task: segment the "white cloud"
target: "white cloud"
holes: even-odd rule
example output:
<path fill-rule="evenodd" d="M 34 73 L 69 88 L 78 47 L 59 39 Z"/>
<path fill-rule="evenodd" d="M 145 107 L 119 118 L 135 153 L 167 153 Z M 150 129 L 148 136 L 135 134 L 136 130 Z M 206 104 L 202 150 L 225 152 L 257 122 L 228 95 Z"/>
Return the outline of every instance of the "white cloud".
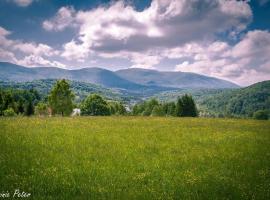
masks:
<path fill-rule="evenodd" d="M 24 59 L 17 61 L 17 64 L 24 65 L 22 66 L 35 67 L 41 67 L 39 66 L 48 67 L 53 67 L 66 68 L 66 65 L 57 61 L 52 61 L 42 58 L 44 57 L 33 55 L 34 54 L 27 56 Z"/>
<path fill-rule="evenodd" d="M 42 25 L 45 30 L 50 31 L 61 31 L 67 27 L 70 26 L 74 26 L 74 19 L 75 11 L 73 7 L 63 7 L 59 9 L 56 15 L 56 16 L 49 20 L 44 21 Z"/>
<path fill-rule="evenodd" d="M 185 61 L 180 64 L 176 65 L 175 70 L 176 71 L 180 71 L 184 68 L 185 68 L 189 65 L 189 61 Z"/>
<path fill-rule="evenodd" d="M 0 36 L 3 36 L 4 37 L 10 34 L 11 32 L 7 30 L 2 27 L 0 27 Z"/>
<path fill-rule="evenodd" d="M 51 47 L 45 44 L 40 43 L 38 44 L 34 43 L 30 43 L 16 42 L 18 43 L 11 47 L 15 50 L 18 50 L 26 54 L 42 55 L 46 56 L 50 56 L 57 55 L 59 52 L 55 50 Z"/>
<path fill-rule="evenodd" d="M 266 31 L 255 30 L 255 31 L 248 32 L 243 39 L 243 40 L 238 43 L 233 49 L 231 53 L 233 57 L 256 57 L 256 59 L 264 60 L 270 57 L 270 32 Z"/>
<path fill-rule="evenodd" d="M 25 7 L 26 7 L 30 5 L 33 1 L 34 0 L 13 0 L 15 4 L 16 3 L 18 6 Z"/>
<path fill-rule="evenodd" d="M 216 0 L 153 0 L 150 6 L 142 11 L 137 10 L 125 1 L 118 1 L 89 10 L 81 10 L 77 11 L 72 7 L 63 7 L 51 18 L 42 23 L 43 28 L 48 31 L 63 31 L 71 26 L 77 32 L 71 40 L 62 45 L 62 50 L 57 50 L 45 44 L 9 39 L 11 32 L 0 27 L 0 44 L 2 49 L 0 56 L 5 54 L 8 59 L 31 66 L 53 66 L 66 67 L 61 63 L 52 61 L 52 58 L 65 59 L 72 63 L 80 62 L 89 63 L 92 58 L 102 59 L 111 58 L 118 58 L 125 59 L 131 62 L 130 67 L 154 68 L 160 64 L 163 59 L 170 60 L 180 60 L 174 70 L 200 73 L 230 80 L 244 85 L 269 78 L 270 50 L 270 35 L 268 31 L 249 31 L 246 35 L 242 32 L 252 20 L 252 11 L 247 1 L 232 0 L 228 1 Z M 234 39 L 235 45 L 228 42 L 220 41 L 217 37 L 220 33 L 229 40 Z M 24 58 L 16 61 L 16 52 L 22 54 Z"/>
<path fill-rule="evenodd" d="M 50 57 L 55 56 L 59 54 L 59 51 L 54 49 L 51 47 L 45 44 L 41 43 L 29 42 L 25 42 L 18 40 L 14 40 L 8 39 L 8 36 L 12 33 L 2 27 L 0 27 L 0 60 L 14 63 L 19 64 L 26 66 L 48 66 L 64 68 L 67 66 L 57 61 L 52 61 L 48 59 L 44 58 L 45 57 Z M 16 55 L 19 52 L 23 58 L 22 59 L 18 59 Z"/>
<path fill-rule="evenodd" d="M 31 54 L 38 55 L 51 56 L 59 54 L 59 51 L 55 50 L 51 47 L 45 44 L 41 43 L 29 42 L 25 42 L 18 40 L 12 40 L 7 37 L 12 33 L 2 27 L 0 27 L 0 46 L 8 51 L 19 51 L 25 54 Z"/>
<path fill-rule="evenodd" d="M 60 55 L 68 60 L 74 60 L 74 59 L 82 63 L 87 56 L 89 52 L 89 50 L 87 46 L 78 44 L 73 40 L 64 45 L 64 52 Z"/>
<path fill-rule="evenodd" d="M 13 41 L 12 41 L 6 38 L 11 34 L 11 32 L 7 30 L 0 26 L 0 44 L 2 48 L 5 47 L 7 47 L 13 44 Z"/>
<path fill-rule="evenodd" d="M 129 56 L 132 63 L 135 63 L 130 67 L 133 68 L 141 68 L 150 69 L 154 69 L 154 65 L 158 64 L 162 59 L 162 57 L 158 55 L 145 54 L 137 53 L 131 53 Z"/>
<path fill-rule="evenodd" d="M 8 51 L 1 48 L 0 49 L 0 60 L 5 62 L 9 62 L 16 63 L 17 61 L 17 60 L 13 52 Z"/>
<path fill-rule="evenodd" d="M 188 63 L 183 63 L 176 66 L 175 70 L 179 71 L 200 73 L 202 74 L 209 75 L 234 81 L 240 84 L 245 85 L 251 84 L 260 80 L 265 80 L 270 79 L 270 33 L 267 31 L 261 31 L 255 30 L 248 32 L 235 46 L 231 46 L 223 42 L 216 42 L 208 45 L 206 44 L 198 48 L 197 49 L 196 53 L 193 49 L 195 48 L 184 48 L 182 49 L 178 48 L 178 53 L 180 57 L 187 57 L 191 60 L 194 62 Z M 201 57 L 197 57 L 197 55 L 201 55 Z M 173 52 L 174 56 L 177 53 Z"/>
<path fill-rule="evenodd" d="M 58 24 L 58 19 L 62 19 L 61 11 L 68 10 L 66 7 L 61 8 L 53 19 L 43 23 L 43 27 L 49 30 L 62 30 L 67 27 L 76 24 L 79 28 L 77 36 L 71 41 L 64 45 L 64 50 L 68 52 L 61 55 L 69 55 L 71 50 L 75 54 L 75 49 L 81 52 L 80 47 L 86 51 L 78 59 L 82 60 L 87 58 L 91 52 L 99 53 L 132 52 L 141 53 L 158 48 L 173 48 L 194 41 L 214 39 L 216 33 L 225 32 L 237 34 L 238 32 L 243 30 L 252 19 L 252 13 L 247 1 L 222 1 L 216 0 L 212 1 L 206 0 L 196 0 L 192 1 L 186 0 L 153 0 L 150 7 L 142 11 L 138 11 L 128 4 L 122 1 L 118 1 L 109 5 L 90 10 L 74 12 L 74 10 L 67 12 L 72 13 Z M 75 43 L 77 48 L 73 47 Z M 59 27 L 60 24 L 64 25 Z"/>

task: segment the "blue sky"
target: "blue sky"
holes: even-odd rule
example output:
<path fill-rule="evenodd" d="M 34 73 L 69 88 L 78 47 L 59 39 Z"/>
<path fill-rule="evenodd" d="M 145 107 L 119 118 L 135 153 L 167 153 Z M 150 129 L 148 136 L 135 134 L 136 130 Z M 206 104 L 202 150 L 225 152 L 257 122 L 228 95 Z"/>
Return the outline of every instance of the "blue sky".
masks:
<path fill-rule="evenodd" d="M 117 1 L 88 0 L 82 1 L 72 0 L 0 0 L 0 60 L 15 63 L 29 67 L 44 66 L 52 66 L 70 69 L 75 69 L 85 67 L 100 67 L 115 70 L 134 67 L 138 68 L 155 69 L 163 71 L 174 71 L 193 72 L 221 78 L 235 82 L 241 85 L 248 85 L 260 81 L 270 79 L 270 0 L 231 1 L 211 0 L 139 0 Z"/>

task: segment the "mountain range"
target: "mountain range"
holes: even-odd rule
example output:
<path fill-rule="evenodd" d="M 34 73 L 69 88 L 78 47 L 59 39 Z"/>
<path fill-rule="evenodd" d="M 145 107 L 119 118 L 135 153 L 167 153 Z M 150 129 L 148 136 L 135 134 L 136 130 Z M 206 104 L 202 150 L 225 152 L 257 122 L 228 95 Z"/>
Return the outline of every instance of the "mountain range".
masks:
<path fill-rule="evenodd" d="M 154 70 L 138 69 L 137 68 L 120 70 L 115 72 L 101 68 L 85 68 L 73 70 L 69 70 L 52 67 L 40 67 L 30 68 L 5 62 L 0 62 L 0 81 L 6 81 L 23 82 L 44 79 L 59 79 L 63 78 L 75 81 L 97 84 L 107 88 L 116 88 L 124 90 L 141 92 L 142 91 L 165 91 L 169 89 L 190 88 L 238 88 L 239 86 L 231 82 L 216 78 L 193 73 L 181 72 L 163 72 Z"/>
<path fill-rule="evenodd" d="M 154 97 L 162 101 L 175 101 L 180 96 L 184 94 L 192 94 L 200 111 L 208 116 L 251 116 L 256 110 L 266 110 L 270 112 L 270 81 L 265 81 L 241 88 L 236 84 L 223 80 L 193 73 L 175 72 L 162 72 L 153 70 L 139 69 L 128 69 L 115 71 L 115 72 L 100 68 L 86 68 L 75 70 L 68 70 L 50 67 L 43 67 L 29 68 L 5 62 L 0 62 L 0 88 L 24 89 L 28 90 L 32 88 L 36 89 L 45 99 L 57 79 L 65 78 L 70 81 L 71 88 L 75 94 L 77 103 L 81 102 L 85 97 L 92 93 L 100 94 L 109 100 L 119 100 L 130 106 L 137 102 L 145 99 Z"/>

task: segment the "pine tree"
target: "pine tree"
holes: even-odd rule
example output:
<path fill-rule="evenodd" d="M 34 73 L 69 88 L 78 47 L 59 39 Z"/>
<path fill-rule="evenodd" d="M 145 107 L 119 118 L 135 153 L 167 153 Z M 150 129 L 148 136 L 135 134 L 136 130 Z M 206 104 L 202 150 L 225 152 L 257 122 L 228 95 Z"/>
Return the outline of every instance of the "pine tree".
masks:
<path fill-rule="evenodd" d="M 178 99 L 176 105 L 175 111 L 176 115 L 176 116 L 181 117 L 196 117 L 198 116 L 198 112 L 196 106 L 196 105 L 192 97 L 192 96 L 186 94 L 179 98 Z"/>
<path fill-rule="evenodd" d="M 186 94 L 181 98 L 182 104 L 182 111 L 181 116 L 186 117 L 194 117 L 198 116 L 198 112 L 196 106 L 196 105 L 192 97 L 193 96 L 190 96 Z"/>
<path fill-rule="evenodd" d="M 175 111 L 175 113 L 177 117 L 181 117 L 183 113 L 183 103 L 181 98 L 178 98 L 177 101 Z"/>

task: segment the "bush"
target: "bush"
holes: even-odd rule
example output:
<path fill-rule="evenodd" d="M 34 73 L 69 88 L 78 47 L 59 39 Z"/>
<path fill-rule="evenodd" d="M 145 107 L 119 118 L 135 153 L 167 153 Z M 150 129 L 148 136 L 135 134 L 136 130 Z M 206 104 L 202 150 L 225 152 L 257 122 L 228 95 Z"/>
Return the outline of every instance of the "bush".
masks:
<path fill-rule="evenodd" d="M 110 113 L 113 115 L 125 115 L 127 112 L 123 104 L 119 102 L 109 102 L 108 105 L 110 109 Z"/>
<path fill-rule="evenodd" d="M 268 117 L 268 112 L 264 110 L 261 110 L 254 112 L 253 117 L 254 119 L 261 120 L 268 120 L 269 116 Z"/>
<path fill-rule="evenodd" d="M 12 109 L 14 108 L 9 108 L 5 110 L 4 110 L 3 114 L 5 115 L 3 116 L 12 117 L 10 116 L 15 116 L 16 114 L 14 110 Z"/>
<path fill-rule="evenodd" d="M 158 105 L 154 106 L 154 107 L 152 111 L 151 116 L 165 116 L 165 113 L 162 106 L 161 105 Z"/>
<path fill-rule="evenodd" d="M 39 115 L 40 116 L 48 115 L 48 108 L 46 104 L 44 103 L 39 102 L 35 108 L 35 114 Z"/>

